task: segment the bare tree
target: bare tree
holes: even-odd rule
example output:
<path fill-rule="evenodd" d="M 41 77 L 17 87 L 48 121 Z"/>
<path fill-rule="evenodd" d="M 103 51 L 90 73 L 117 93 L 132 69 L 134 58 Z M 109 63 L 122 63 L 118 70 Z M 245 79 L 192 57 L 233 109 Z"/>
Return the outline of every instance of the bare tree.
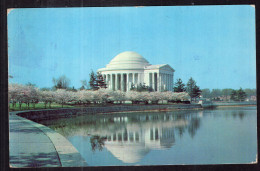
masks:
<path fill-rule="evenodd" d="M 81 80 L 81 83 L 82 87 L 81 85 L 80 90 L 88 89 L 87 88 L 87 81 L 85 80 Z"/>
<path fill-rule="evenodd" d="M 53 80 L 52 80 L 54 84 L 54 88 L 57 89 L 67 89 L 69 86 L 70 82 L 69 78 L 68 78 L 64 75 L 62 76 L 60 76 L 60 77 L 56 79 L 57 78 L 53 78 Z"/>

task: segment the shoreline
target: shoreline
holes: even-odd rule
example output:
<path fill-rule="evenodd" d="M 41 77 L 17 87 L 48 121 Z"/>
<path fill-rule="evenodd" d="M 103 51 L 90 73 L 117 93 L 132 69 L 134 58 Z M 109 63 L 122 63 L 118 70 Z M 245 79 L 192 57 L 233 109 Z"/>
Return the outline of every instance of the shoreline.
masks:
<path fill-rule="evenodd" d="M 244 107 L 257 106 L 256 104 L 254 105 L 220 105 L 215 107 L 220 108 L 236 107 Z"/>
<path fill-rule="evenodd" d="M 74 116 L 82 115 L 105 114 L 113 114 L 131 112 L 160 112 L 160 111 L 164 112 L 168 111 L 185 110 L 199 110 L 219 108 L 234 107 L 253 106 L 257 106 L 256 102 L 251 103 L 245 102 L 247 103 L 244 102 L 240 103 L 215 103 L 203 105 L 204 104 L 175 104 L 153 105 L 124 105 L 126 104 L 111 106 L 98 106 L 80 107 L 70 108 L 48 109 L 33 110 L 15 111 L 11 111 L 8 113 L 13 113 L 24 118 L 35 121 L 39 120 L 64 118 Z"/>
<path fill-rule="evenodd" d="M 199 104 L 173 104 L 175 105 L 170 104 L 172 105 L 142 105 L 134 106 L 130 105 L 110 106 L 96 107 L 74 108 L 51 109 L 39 110 L 19 111 L 11 112 L 13 113 L 24 118 L 35 121 L 39 120 L 50 119 L 55 119 L 74 116 L 81 115 L 105 114 L 109 114 L 123 112 L 139 112 L 160 111 L 181 110 L 203 110 L 202 106 Z"/>

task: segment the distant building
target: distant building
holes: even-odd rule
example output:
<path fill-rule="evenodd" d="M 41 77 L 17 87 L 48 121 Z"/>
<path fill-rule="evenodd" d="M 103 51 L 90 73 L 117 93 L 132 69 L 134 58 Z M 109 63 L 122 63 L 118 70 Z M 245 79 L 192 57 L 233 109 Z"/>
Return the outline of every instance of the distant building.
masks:
<path fill-rule="evenodd" d="M 126 51 L 115 56 L 105 68 L 101 68 L 96 72 L 101 73 L 106 83 L 108 88 L 114 90 L 129 91 L 132 84 L 136 86 L 140 84 L 140 83 L 150 87 L 155 91 L 162 91 L 166 90 L 171 92 L 173 88 L 173 84 L 174 70 L 171 66 L 167 64 L 155 65 L 151 65 L 146 59 L 136 52 Z"/>
<path fill-rule="evenodd" d="M 250 96 L 247 101 L 256 101 L 257 100 L 256 96 Z"/>

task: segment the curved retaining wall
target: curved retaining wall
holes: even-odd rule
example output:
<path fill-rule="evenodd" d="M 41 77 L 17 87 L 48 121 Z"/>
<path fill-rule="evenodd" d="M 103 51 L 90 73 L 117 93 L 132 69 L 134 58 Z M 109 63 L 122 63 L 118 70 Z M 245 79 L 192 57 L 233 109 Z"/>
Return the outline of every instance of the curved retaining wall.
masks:
<path fill-rule="evenodd" d="M 35 110 L 29 111 L 25 111 L 17 115 L 33 120 L 37 121 L 39 119 L 52 119 L 65 117 L 69 117 L 75 115 L 89 114 L 106 113 L 117 112 L 138 111 L 146 111 L 159 110 L 157 111 L 164 110 L 185 109 L 202 109 L 202 106 L 199 104 L 178 104 L 174 105 L 122 105 L 114 106 L 94 107 L 75 108 L 55 109 Z"/>
<path fill-rule="evenodd" d="M 88 166 L 85 160 L 74 146 L 64 137 L 60 134 L 49 128 L 43 125 L 32 121 L 22 117 L 16 116 L 17 117 L 23 122 L 25 122 L 29 124 L 34 128 L 36 129 L 40 129 L 45 136 L 47 136 L 52 143 L 57 153 L 59 158 L 58 158 L 62 167 L 81 167 Z M 21 112 L 10 112 L 11 115 L 18 115 L 24 113 L 20 111 Z M 23 128 L 21 127 L 19 131 L 23 132 Z M 11 123 L 10 128 L 12 125 Z"/>

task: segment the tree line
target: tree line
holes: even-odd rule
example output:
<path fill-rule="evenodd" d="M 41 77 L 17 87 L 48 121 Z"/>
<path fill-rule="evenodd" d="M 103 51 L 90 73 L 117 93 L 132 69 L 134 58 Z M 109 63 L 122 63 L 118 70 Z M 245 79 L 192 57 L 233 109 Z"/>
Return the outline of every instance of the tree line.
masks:
<path fill-rule="evenodd" d="M 235 90 L 236 89 L 227 88 L 225 89 L 211 89 L 213 90 L 207 89 L 202 89 L 202 91 L 201 95 L 205 98 L 209 98 L 209 99 L 218 101 L 220 100 L 227 101 L 231 100 L 236 101 L 243 101 L 247 98 L 250 98 L 252 96 L 256 96 L 256 89 L 242 89 L 242 88 Z"/>

